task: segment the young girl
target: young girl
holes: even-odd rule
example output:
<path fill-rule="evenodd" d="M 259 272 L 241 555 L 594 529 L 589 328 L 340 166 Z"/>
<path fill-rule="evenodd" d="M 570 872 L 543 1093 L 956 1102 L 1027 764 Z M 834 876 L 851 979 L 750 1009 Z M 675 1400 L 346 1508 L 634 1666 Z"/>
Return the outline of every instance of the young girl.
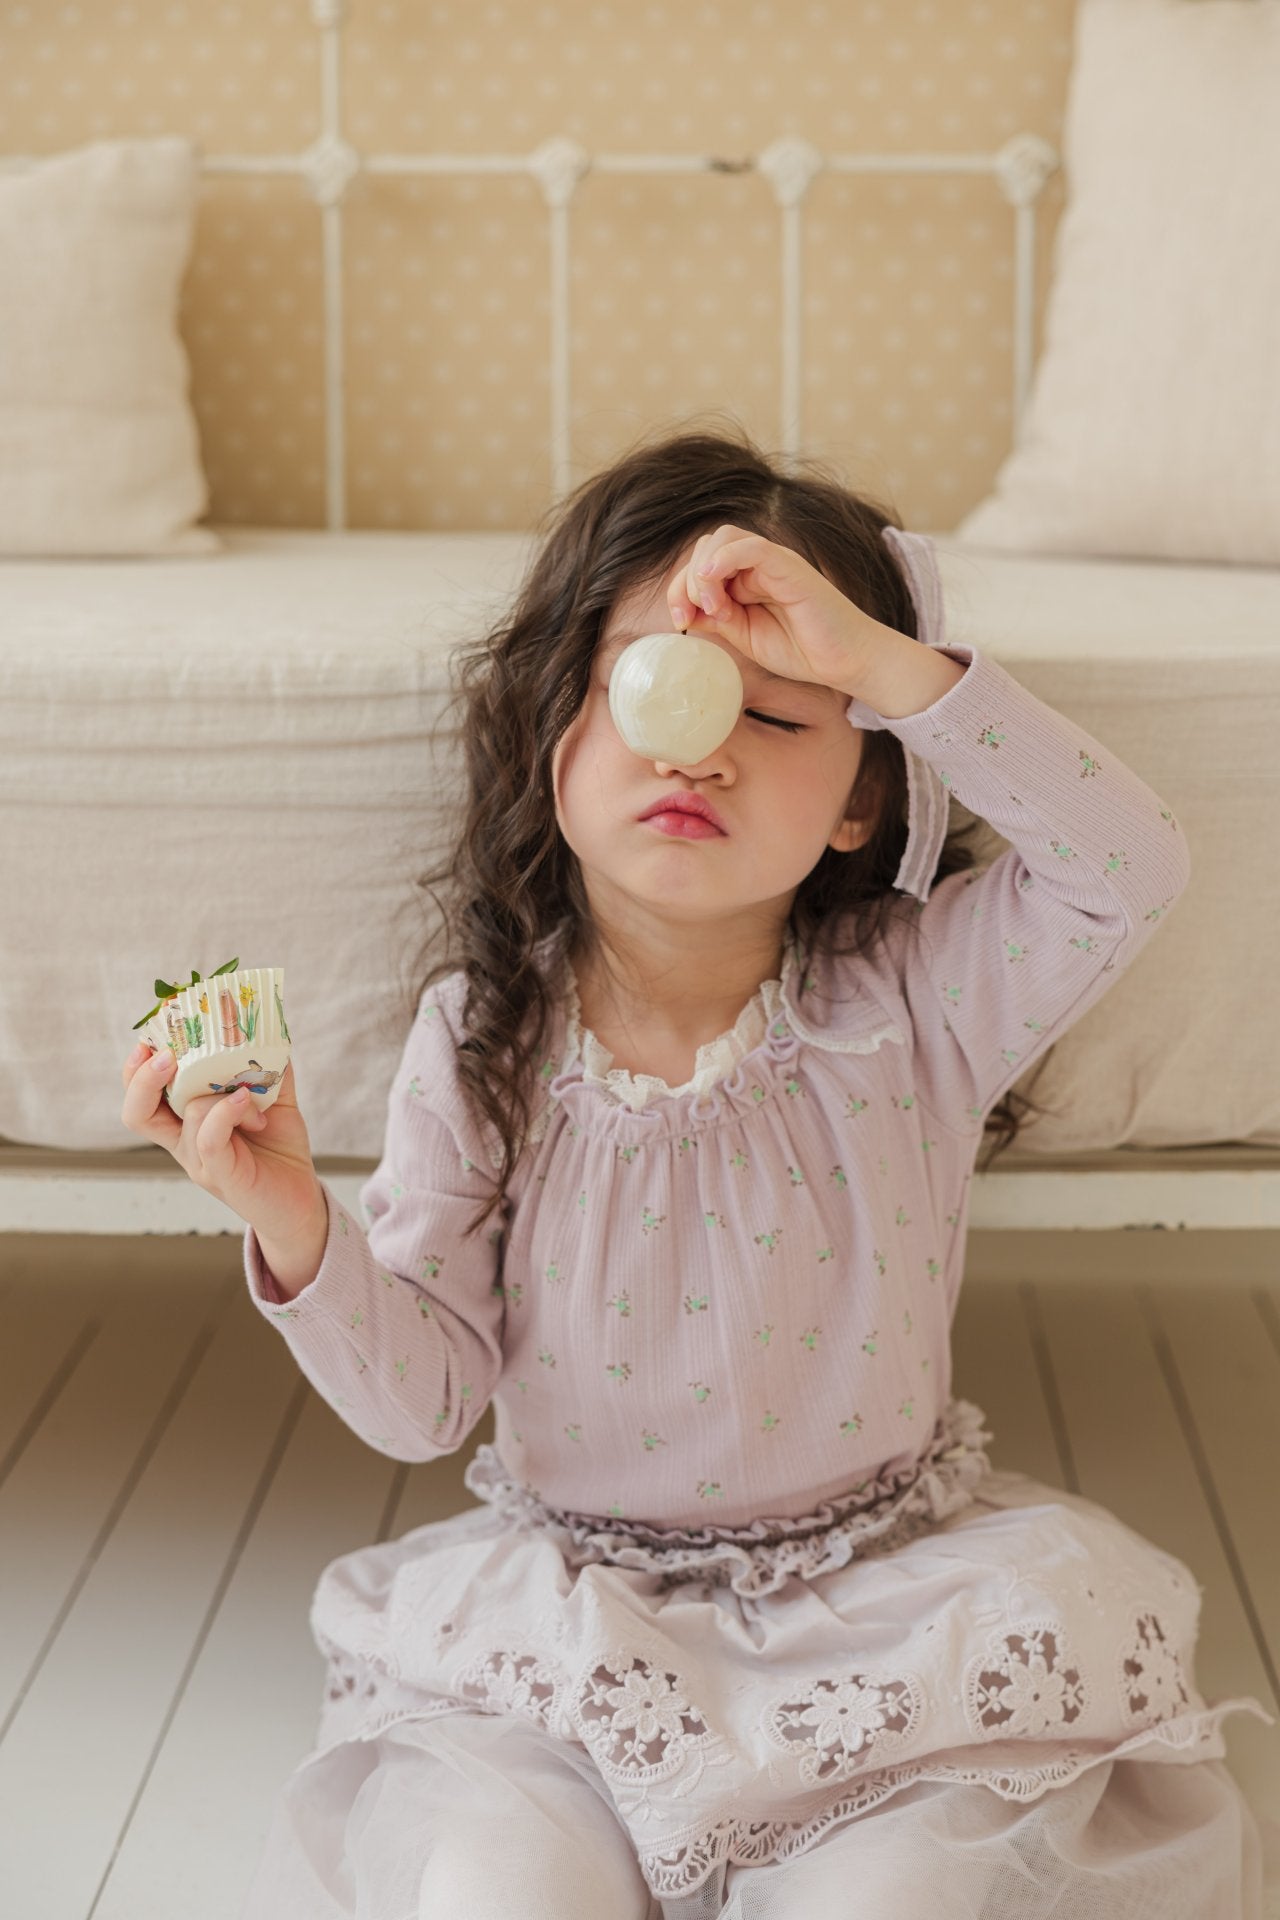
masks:
<path fill-rule="evenodd" d="M 454 953 L 423 991 L 390 1097 L 383 1160 L 362 1191 L 363 1227 L 313 1175 L 290 1076 L 256 1140 L 219 1101 L 196 1102 L 187 1157 L 245 1219 L 249 1291 L 317 1389 L 367 1444 L 400 1461 L 430 1461 L 462 1447 L 491 1401 L 497 1429 L 464 1476 L 481 1505 L 334 1561 L 318 1582 L 311 1627 L 330 1667 L 318 1739 L 277 1805 L 244 1920 L 663 1919 L 686 1916 L 990 1920 L 1254 1920 L 1260 1910 L 1260 1837 L 1224 1761 L 1223 1718 L 1258 1701 L 1204 1702 L 1193 1675 L 1201 1591 L 1187 1567 L 1089 1500 L 989 1466 L 982 1410 L 952 1396 L 949 1333 L 963 1274 L 969 1181 L 994 1105 L 1138 956 L 1186 887 L 1190 862 L 1176 819 L 1138 776 L 971 644 L 947 643 L 932 547 L 838 484 L 778 469 L 749 443 L 692 433 L 641 449 L 583 485 L 555 516 L 510 615 L 469 662 L 464 728 L 471 793 L 449 875 L 458 888 Z M 730 650 L 747 696 L 730 737 L 696 765 L 646 761 L 614 729 L 608 677 L 629 639 L 675 626 Z M 950 792 L 1011 842 L 983 872 L 945 839 Z"/>

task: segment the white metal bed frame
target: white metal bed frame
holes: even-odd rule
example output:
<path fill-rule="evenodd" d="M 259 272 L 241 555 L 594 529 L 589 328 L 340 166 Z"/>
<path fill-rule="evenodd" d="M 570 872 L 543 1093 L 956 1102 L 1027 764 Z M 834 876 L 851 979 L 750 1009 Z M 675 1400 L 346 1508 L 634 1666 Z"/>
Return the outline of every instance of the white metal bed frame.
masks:
<path fill-rule="evenodd" d="M 781 345 L 781 449 L 789 457 L 801 451 L 802 225 L 806 193 L 818 173 L 991 175 L 1014 214 L 1013 405 L 1015 423 L 1024 410 L 1032 371 L 1037 200 L 1060 160 L 1052 146 L 1034 134 L 1019 133 L 994 154 L 824 154 L 800 137 L 779 138 L 753 159 L 681 154 L 590 154 L 571 140 L 554 137 L 529 154 L 359 153 L 343 136 L 341 50 L 348 0 L 311 0 L 312 19 L 321 36 L 321 134 L 309 148 L 297 154 L 200 156 L 201 174 L 298 176 L 322 210 L 327 528 L 346 529 L 345 363 L 342 282 L 344 203 L 357 176 L 525 175 L 539 182 L 547 206 L 550 255 L 550 444 L 554 495 L 560 497 L 571 487 L 570 222 L 574 194 L 586 173 L 760 173 L 770 182 L 780 211 L 782 314 Z M 1280 1154 L 1230 1147 L 1040 1158 L 1010 1150 L 988 1174 L 974 1174 L 969 1225 L 977 1230 L 1280 1227 Z M 89 1154 L 0 1146 L 0 1232 L 239 1233 L 226 1208 L 194 1186 L 163 1151 Z M 317 1168 L 342 1202 L 354 1210 L 369 1162 L 320 1160 Z M 36 162 L 16 155 L 0 165 L 17 171 Z"/>

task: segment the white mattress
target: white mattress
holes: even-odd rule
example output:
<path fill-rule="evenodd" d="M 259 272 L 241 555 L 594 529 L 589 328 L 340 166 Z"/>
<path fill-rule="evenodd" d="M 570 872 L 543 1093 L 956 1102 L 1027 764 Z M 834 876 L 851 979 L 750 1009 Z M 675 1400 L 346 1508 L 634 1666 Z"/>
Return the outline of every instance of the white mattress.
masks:
<path fill-rule="evenodd" d="M 224 553 L 169 561 L 0 562 L 0 1138 L 74 1150 L 136 1146 L 120 1122 L 120 1066 L 157 978 L 206 974 L 227 959 L 283 966 L 299 1097 L 317 1156 L 380 1154 L 388 1087 L 415 1001 L 410 969 L 435 919 L 412 881 L 443 857 L 460 779 L 447 660 L 508 602 L 534 546 L 531 535 L 288 532 L 220 527 Z M 1280 1029 L 1273 976 L 1279 937 L 1280 569 L 1014 557 L 964 548 L 937 535 L 951 637 L 973 641 L 1138 771 L 1174 810 L 1192 850 L 1193 881 L 1157 941 L 1050 1053 L 1034 1092 L 1057 1116 L 1025 1127 L 1018 1149 L 1039 1154 L 1245 1141 L 1280 1145 Z M 1005 844 L 985 828 L 984 858 Z"/>

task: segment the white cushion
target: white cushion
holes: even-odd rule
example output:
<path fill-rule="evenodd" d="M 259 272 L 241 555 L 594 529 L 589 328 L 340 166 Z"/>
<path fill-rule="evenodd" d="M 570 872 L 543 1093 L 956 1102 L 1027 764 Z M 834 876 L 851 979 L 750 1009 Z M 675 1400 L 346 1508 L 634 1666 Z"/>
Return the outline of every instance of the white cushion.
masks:
<path fill-rule="evenodd" d="M 963 520 L 952 538 L 974 546 L 1012 551 L 1280 564 L 1280 5 L 1274 0 L 1079 0 L 1063 146 L 1068 198 L 1057 232 L 1044 345 L 1017 444 L 997 476 L 993 493 Z"/>
<path fill-rule="evenodd" d="M 223 549 L 215 533 L 191 524 L 209 505 L 195 421 L 188 399 L 189 364 L 176 324 L 180 286 L 191 250 L 198 180 L 196 153 L 183 139 L 105 141 L 0 176 L 0 553 L 7 555 L 107 556 L 208 554 Z"/>

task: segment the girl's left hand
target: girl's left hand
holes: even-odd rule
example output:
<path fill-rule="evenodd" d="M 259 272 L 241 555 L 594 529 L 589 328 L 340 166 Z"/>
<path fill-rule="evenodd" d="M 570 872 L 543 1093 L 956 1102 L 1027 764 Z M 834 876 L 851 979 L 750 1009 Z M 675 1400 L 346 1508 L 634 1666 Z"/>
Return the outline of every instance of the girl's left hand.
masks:
<path fill-rule="evenodd" d="M 688 562 L 670 580 L 666 594 L 676 628 L 717 634 L 765 670 L 792 679 L 826 685 L 854 696 L 867 677 L 877 635 L 890 631 L 850 601 L 803 557 L 785 546 L 727 523 L 698 539 Z"/>

